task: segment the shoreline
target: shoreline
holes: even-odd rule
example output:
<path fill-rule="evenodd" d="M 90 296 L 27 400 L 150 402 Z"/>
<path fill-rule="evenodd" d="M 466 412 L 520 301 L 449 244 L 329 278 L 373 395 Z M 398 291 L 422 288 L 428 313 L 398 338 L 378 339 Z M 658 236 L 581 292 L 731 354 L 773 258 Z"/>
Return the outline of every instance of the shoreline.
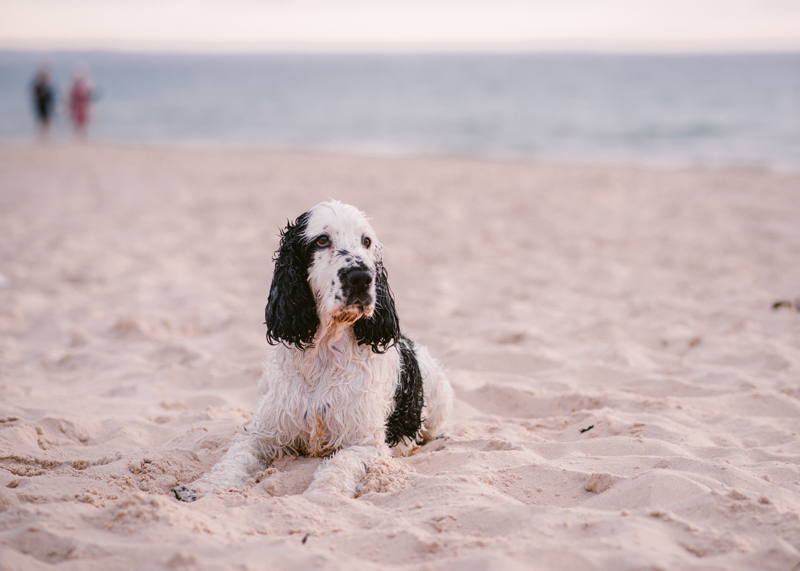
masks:
<path fill-rule="evenodd" d="M 43 142 L 32 139 L 0 139 L 0 148 L 76 148 L 139 151 L 161 151 L 214 154 L 219 153 L 276 155 L 386 160 L 457 161 L 504 164 L 537 167 L 647 171 L 669 173 L 718 173 L 723 172 L 760 174 L 778 176 L 800 176 L 800 167 L 780 167 L 736 165 L 732 164 L 712 165 L 666 164 L 604 161 L 600 160 L 539 158 L 531 157 L 469 154 L 382 152 L 372 153 L 354 150 L 288 148 L 276 148 L 240 145 L 222 145 L 180 142 L 94 141 L 77 141 L 66 136 L 55 140 Z"/>

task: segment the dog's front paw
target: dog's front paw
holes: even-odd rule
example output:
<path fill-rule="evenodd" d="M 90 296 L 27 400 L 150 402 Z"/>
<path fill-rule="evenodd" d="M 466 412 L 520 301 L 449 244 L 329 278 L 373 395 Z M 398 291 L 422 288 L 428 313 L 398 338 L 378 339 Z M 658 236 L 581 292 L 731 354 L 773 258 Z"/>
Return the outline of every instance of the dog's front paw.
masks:
<path fill-rule="evenodd" d="M 174 486 L 172 490 L 178 500 L 185 502 L 192 502 L 197 500 L 197 491 L 188 487 L 185 485 Z"/>

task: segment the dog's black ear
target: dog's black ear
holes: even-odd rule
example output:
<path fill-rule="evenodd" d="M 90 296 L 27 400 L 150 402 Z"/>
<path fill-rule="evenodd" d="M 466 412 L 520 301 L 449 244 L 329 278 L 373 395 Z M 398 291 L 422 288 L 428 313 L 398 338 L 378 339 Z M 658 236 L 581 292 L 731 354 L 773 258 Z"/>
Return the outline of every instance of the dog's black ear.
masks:
<path fill-rule="evenodd" d="M 310 262 L 310 246 L 304 239 L 309 213 L 305 212 L 293 223 L 288 223 L 286 229 L 282 231 L 279 248 L 273 258 L 275 266 L 268 302 L 265 311 L 267 330 L 267 339 L 270 344 L 283 343 L 288 346 L 293 345 L 302 350 L 311 345 L 320 323 L 317 313 L 315 300 L 308 282 L 308 269 Z"/>
<path fill-rule="evenodd" d="M 371 318 L 362 317 L 354 325 L 354 333 L 359 344 L 368 344 L 372 346 L 372 350 L 377 353 L 383 353 L 397 342 L 400 336 L 399 319 L 395 307 L 395 302 L 388 283 L 387 274 L 382 262 L 378 261 L 376 265 L 376 299 L 375 310 Z"/>

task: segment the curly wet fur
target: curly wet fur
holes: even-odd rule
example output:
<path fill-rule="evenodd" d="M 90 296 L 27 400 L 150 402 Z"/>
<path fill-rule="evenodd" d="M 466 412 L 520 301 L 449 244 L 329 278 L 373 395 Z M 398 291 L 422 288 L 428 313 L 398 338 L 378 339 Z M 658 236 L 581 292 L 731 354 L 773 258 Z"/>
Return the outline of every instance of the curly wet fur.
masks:
<path fill-rule="evenodd" d="M 265 311 L 265 323 L 267 327 L 267 339 L 270 344 L 281 342 L 296 346 L 300 350 L 310 345 L 320 322 L 315 308 L 314 297 L 308 284 L 309 246 L 302 239 L 307 226 L 308 213 L 304 213 L 293 223 L 288 223 L 286 229 L 282 231 L 279 248 L 273 258 L 274 264 L 274 274 L 267 305 Z"/>
<path fill-rule="evenodd" d="M 388 283 L 387 273 L 380 259 L 376 264 L 375 272 L 376 276 L 376 293 L 375 310 L 371 318 L 362 317 L 354 325 L 354 333 L 359 344 L 369 344 L 375 353 L 382 353 L 395 344 L 400 336 L 399 320 L 396 312 L 394 298 Z"/>
<path fill-rule="evenodd" d="M 401 368 L 400 379 L 395 390 L 394 401 L 394 410 L 387 420 L 386 439 L 388 446 L 393 447 L 406 440 L 415 440 L 418 436 L 423 423 L 422 412 L 424 405 L 423 379 L 414 349 L 414 343 L 409 339 L 402 337 L 399 346 L 401 361 Z"/>
<path fill-rule="evenodd" d="M 255 419 L 233 442 L 225 456 L 199 481 L 175 489 L 176 496 L 189 502 L 200 492 L 242 486 L 264 463 L 288 453 L 326 457 L 307 491 L 355 495 L 373 459 L 388 455 L 392 446 L 397 454 L 407 452 L 417 443 L 437 436 L 452 407 L 452 390 L 439 365 L 426 350 L 401 335 L 394 302 L 382 261 L 382 247 L 364 214 L 351 206 L 332 201 L 319 204 L 285 227 L 275 259 L 275 271 L 265 314 L 269 342 L 276 345 L 265 365 Z"/>

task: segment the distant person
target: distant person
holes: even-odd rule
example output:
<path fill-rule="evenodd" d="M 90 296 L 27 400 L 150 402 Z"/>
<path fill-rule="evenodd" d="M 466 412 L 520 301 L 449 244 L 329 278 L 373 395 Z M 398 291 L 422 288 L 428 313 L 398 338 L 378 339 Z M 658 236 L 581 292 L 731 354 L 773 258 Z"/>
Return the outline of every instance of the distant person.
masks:
<path fill-rule="evenodd" d="M 46 139 L 49 135 L 51 126 L 55 101 L 55 92 L 52 82 L 50 69 L 46 66 L 40 68 L 35 77 L 32 90 L 34 107 L 38 126 L 39 135 L 42 139 Z"/>
<path fill-rule="evenodd" d="M 77 138 L 86 138 L 90 116 L 90 106 L 93 96 L 94 87 L 89 76 L 88 70 L 83 67 L 78 67 L 74 73 L 72 83 L 69 90 L 68 101 L 70 116 L 72 121 L 74 133 Z"/>

